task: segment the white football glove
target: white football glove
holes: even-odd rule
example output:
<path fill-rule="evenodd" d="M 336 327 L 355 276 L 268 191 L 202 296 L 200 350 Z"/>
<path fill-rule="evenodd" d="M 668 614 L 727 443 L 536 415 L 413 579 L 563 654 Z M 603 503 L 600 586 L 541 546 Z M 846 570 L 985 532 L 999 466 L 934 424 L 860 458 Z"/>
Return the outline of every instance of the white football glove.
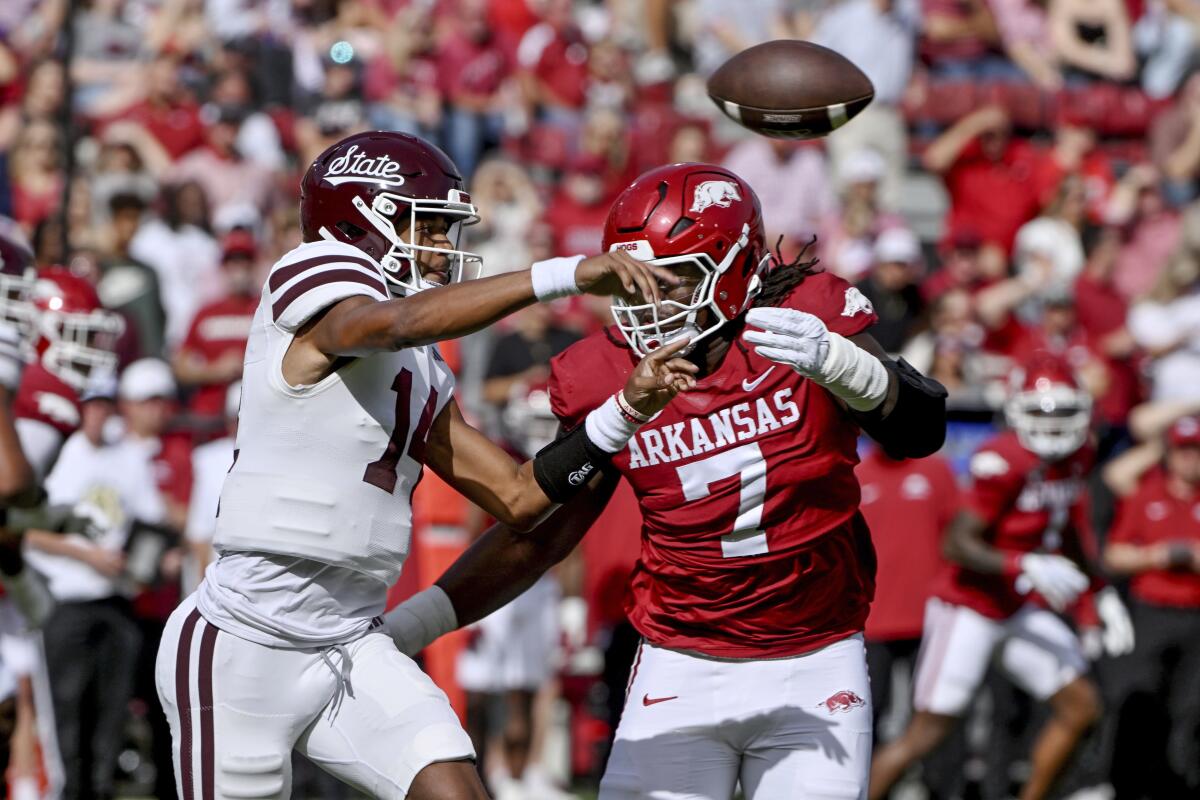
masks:
<path fill-rule="evenodd" d="M 1060 555 L 1030 553 L 1022 557 L 1020 561 L 1021 572 L 1016 581 L 1016 588 L 1022 595 L 1034 590 L 1043 597 L 1055 611 L 1062 611 L 1068 606 L 1088 587 L 1089 581 L 1075 563 Z"/>
<path fill-rule="evenodd" d="M 747 315 L 747 324 L 763 330 L 747 330 L 742 337 L 753 345 L 760 356 L 787 366 L 824 387 L 843 400 L 855 411 L 868 411 L 877 407 L 886 397 L 889 382 L 887 370 L 878 359 L 838 333 L 830 332 L 822 320 L 814 315 L 793 309 L 766 307 L 751 309 Z"/>
<path fill-rule="evenodd" d="M 1133 651 L 1135 643 L 1135 634 L 1129 614 L 1115 589 L 1107 586 L 1096 595 L 1096 610 L 1103 624 L 1102 640 L 1104 651 L 1110 656 L 1121 656 Z"/>
<path fill-rule="evenodd" d="M 755 351 L 762 357 L 791 367 L 801 374 L 813 379 L 821 377 L 821 367 L 828 356 L 830 345 L 830 334 L 824 322 L 814 315 L 792 309 L 766 307 L 751 309 L 747 316 L 747 324 L 762 329 L 761 331 L 747 330 L 742 337 L 748 342 L 755 345 Z"/>

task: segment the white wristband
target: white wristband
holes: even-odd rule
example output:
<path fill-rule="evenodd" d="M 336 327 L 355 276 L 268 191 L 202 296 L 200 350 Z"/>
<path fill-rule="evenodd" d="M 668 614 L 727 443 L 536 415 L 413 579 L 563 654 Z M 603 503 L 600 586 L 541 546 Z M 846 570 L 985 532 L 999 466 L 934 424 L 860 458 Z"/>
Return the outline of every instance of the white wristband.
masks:
<path fill-rule="evenodd" d="M 615 395 L 610 397 L 603 404 L 589 413 L 585 420 L 585 431 L 588 438 L 592 443 L 605 452 L 614 454 L 622 450 L 641 425 L 622 412 Z"/>
<path fill-rule="evenodd" d="M 821 368 L 821 374 L 817 381 L 830 391 L 845 401 L 851 409 L 861 412 L 869 411 L 879 406 L 886 397 L 888 386 L 888 372 L 879 359 L 868 353 L 840 334 L 829 331 L 829 350 Z"/>
<path fill-rule="evenodd" d="M 458 625 L 456 613 L 449 598 L 443 590 L 435 584 L 406 600 L 384 615 L 384 626 L 400 651 L 409 656 L 414 656 L 439 637 L 456 629 Z"/>
<path fill-rule="evenodd" d="M 576 268 L 585 256 L 577 255 L 575 256 L 554 258 L 534 263 L 531 268 L 531 276 L 534 293 L 538 300 L 542 302 L 578 294 L 580 293 L 575 277 Z"/>

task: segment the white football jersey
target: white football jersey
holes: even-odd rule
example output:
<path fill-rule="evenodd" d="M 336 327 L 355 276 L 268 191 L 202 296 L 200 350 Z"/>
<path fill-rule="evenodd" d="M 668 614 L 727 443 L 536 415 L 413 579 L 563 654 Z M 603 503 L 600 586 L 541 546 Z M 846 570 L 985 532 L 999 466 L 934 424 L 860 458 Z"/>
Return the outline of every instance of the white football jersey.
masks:
<path fill-rule="evenodd" d="M 384 588 L 396 581 L 409 550 L 411 531 L 411 495 L 420 477 L 425 440 L 432 423 L 451 398 L 455 378 L 433 345 L 350 359 L 316 385 L 290 386 L 282 376 L 282 360 L 297 330 L 320 311 L 345 298 L 361 294 L 383 302 L 389 298 L 381 267 L 358 249 L 338 242 L 304 243 L 283 257 L 271 270 L 256 312 L 246 352 L 234 463 L 223 483 L 213 543 L 222 559 L 248 553 L 273 555 L 275 564 L 297 557 L 339 570 L 350 570 Z M 246 585 L 201 588 L 201 609 L 207 612 L 214 597 L 255 590 Z M 207 582 L 223 582 L 221 570 L 210 570 Z M 236 573 L 248 580 L 255 570 L 238 569 Z"/>

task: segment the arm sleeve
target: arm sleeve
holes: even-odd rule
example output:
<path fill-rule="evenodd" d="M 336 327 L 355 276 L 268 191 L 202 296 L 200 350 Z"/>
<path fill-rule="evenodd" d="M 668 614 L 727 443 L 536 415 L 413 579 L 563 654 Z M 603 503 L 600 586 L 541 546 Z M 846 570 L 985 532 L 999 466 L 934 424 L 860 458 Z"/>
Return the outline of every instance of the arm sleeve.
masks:
<path fill-rule="evenodd" d="M 364 295 L 381 302 L 390 298 L 381 270 L 365 256 L 346 245 L 330 244 L 307 249 L 302 257 L 281 261 L 270 271 L 267 288 L 272 318 L 276 326 L 287 333 L 293 333 L 320 311 L 348 297 Z"/>

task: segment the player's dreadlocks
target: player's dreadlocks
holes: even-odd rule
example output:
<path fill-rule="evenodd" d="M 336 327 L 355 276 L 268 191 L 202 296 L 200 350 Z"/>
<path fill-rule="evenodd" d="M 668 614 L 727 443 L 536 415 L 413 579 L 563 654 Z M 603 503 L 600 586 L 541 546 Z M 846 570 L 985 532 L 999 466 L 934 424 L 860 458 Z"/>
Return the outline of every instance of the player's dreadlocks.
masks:
<path fill-rule="evenodd" d="M 781 253 L 781 244 L 784 238 L 782 234 L 777 241 L 770 269 L 763 280 L 763 287 L 754 302 L 754 307 L 763 307 L 774 306 L 783 300 L 808 276 L 814 274 L 819 258 L 815 257 L 805 261 L 804 256 L 817 241 L 815 235 L 808 241 L 793 260 L 785 262 Z"/>

